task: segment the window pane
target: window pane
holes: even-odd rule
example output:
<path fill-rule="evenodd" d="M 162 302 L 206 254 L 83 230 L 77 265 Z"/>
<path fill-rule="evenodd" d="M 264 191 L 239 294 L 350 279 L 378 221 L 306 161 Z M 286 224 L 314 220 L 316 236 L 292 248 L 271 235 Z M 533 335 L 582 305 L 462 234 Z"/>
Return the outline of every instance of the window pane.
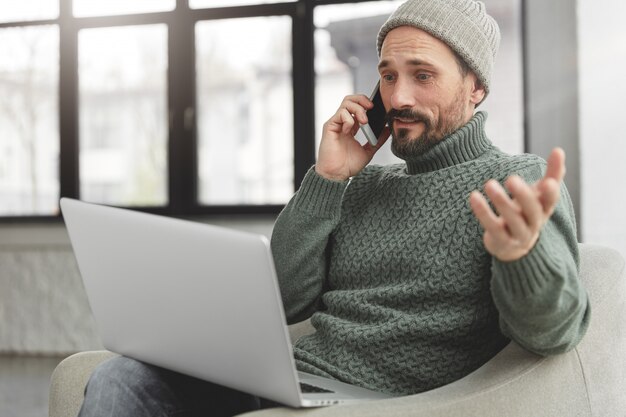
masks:
<path fill-rule="evenodd" d="M 354 4 L 342 4 L 315 7 L 315 26 L 316 114 L 317 138 L 319 142 L 322 125 L 336 110 L 345 95 L 356 93 L 370 94 L 378 78 L 377 66 L 376 39 L 378 31 L 387 18 L 403 1 L 380 1 Z M 515 153 L 523 152 L 524 137 L 523 124 L 523 88 L 521 22 L 520 0 L 484 0 L 488 11 L 498 22 L 503 36 L 493 75 L 491 92 L 487 99 L 478 109 L 489 112 L 489 119 L 486 125 L 487 134 L 497 146 L 508 152 Z M 390 152 L 390 140 L 374 158 L 373 163 L 384 164 L 400 161 Z M 361 141 L 365 140 L 359 131 L 358 137 Z"/>
<path fill-rule="evenodd" d="M 221 7 L 225 7 L 257 4 L 280 3 L 294 2 L 298 0 L 189 0 L 189 8 L 202 8 Z"/>
<path fill-rule="evenodd" d="M 377 68 L 378 60 L 376 49 L 376 37 L 379 29 L 388 17 L 404 0 L 318 6 L 314 9 L 315 38 L 315 61 L 316 83 L 315 87 L 316 141 L 316 150 L 319 145 L 323 125 L 336 111 L 345 96 L 356 92 L 369 95 L 372 91 L 379 77 Z M 390 152 L 389 140 L 375 156 L 372 162 L 376 164 L 388 164 L 400 161 Z M 356 136 L 363 144 L 366 140 L 360 130 Z"/>
<path fill-rule="evenodd" d="M 74 0 L 73 13 L 75 17 L 99 16 L 144 13 L 170 11 L 176 7 L 176 0 Z"/>
<path fill-rule="evenodd" d="M 35 26 L 0 29 L 0 114 L 0 215 L 51 215 L 58 213 L 59 183 L 58 83 L 59 73 L 59 32 L 57 26 Z"/>
<path fill-rule="evenodd" d="M 198 145 L 199 187 L 200 202 L 204 204 L 266 204 L 287 202 L 293 192 L 293 98 L 291 68 L 291 19 L 287 17 L 260 17 L 201 22 L 196 25 L 197 52 L 198 120 L 199 141 Z"/>
<path fill-rule="evenodd" d="M 167 50 L 167 27 L 163 25 L 137 26 L 89 29 L 79 31 L 80 149 L 80 188 L 81 198 L 91 201 L 116 205 L 133 206 L 164 205 L 167 201 Z"/>
<path fill-rule="evenodd" d="M 59 13 L 59 5 L 58 0 L 25 0 L 13 1 L 8 5 L 9 2 L 5 0 L 2 7 L 0 7 L 0 22 L 30 21 L 48 19 L 54 19 L 58 17 Z"/>

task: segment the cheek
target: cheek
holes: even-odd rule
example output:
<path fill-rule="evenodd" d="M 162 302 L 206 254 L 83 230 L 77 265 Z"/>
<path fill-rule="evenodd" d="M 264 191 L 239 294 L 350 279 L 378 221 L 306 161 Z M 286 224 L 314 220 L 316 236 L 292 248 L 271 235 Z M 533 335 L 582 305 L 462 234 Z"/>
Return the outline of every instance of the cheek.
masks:
<path fill-rule="evenodd" d="M 419 102 L 424 111 L 430 113 L 434 119 L 439 117 L 440 109 L 445 106 L 445 99 L 446 93 L 439 88 L 431 88 L 429 89 L 424 89 L 420 97 L 419 98 Z"/>
<path fill-rule="evenodd" d="M 436 95 L 440 103 L 444 103 L 447 101 L 451 100 L 455 93 L 459 87 L 459 85 L 455 83 L 447 82 L 441 82 L 437 84 L 435 89 Z"/>
<path fill-rule="evenodd" d="M 460 91 L 456 89 L 452 88 L 447 88 L 441 90 L 437 93 L 435 111 L 437 111 L 437 117 L 446 116 L 447 110 L 453 107 L 458 106 L 458 102 L 460 98 Z"/>
<path fill-rule="evenodd" d="M 422 107 L 427 108 L 435 108 L 441 105 L 443 98 L 444 100 L 445 93 L 442 88 L 438 83 L 433 83 L 431 84 L 423 85 L 416 89 L 416 100 Z"/>

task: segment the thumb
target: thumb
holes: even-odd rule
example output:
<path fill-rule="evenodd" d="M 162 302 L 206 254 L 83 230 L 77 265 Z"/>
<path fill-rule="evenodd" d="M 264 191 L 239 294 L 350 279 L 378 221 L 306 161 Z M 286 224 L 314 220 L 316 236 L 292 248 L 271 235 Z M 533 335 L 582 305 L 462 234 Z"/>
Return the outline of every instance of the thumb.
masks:
<path fill-rule="evenodd" d="M 385 125 L 379 137 L 376 145 L 374 147 L 368 140 L 362 147 L 372 156 L 381 149 L 381 148 L 386 142 L 390 136 L 391 130 L 388 125 Z"/>

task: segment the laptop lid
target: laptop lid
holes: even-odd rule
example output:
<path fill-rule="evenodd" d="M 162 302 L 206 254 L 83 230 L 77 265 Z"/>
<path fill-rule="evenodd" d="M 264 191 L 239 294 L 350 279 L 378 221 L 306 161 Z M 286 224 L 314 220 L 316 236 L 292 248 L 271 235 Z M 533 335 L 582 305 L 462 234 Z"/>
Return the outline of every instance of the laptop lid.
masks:
<path fill-rule="evenodd" d="M 104 206 L 63 198 L 61 207 L 86 291 L 104 346 L 109 350 L 160 366 L 292 406 L 301 406 L 301 397 L 281 299 L 268 240 L 263 236 L 224 228 Z"/>

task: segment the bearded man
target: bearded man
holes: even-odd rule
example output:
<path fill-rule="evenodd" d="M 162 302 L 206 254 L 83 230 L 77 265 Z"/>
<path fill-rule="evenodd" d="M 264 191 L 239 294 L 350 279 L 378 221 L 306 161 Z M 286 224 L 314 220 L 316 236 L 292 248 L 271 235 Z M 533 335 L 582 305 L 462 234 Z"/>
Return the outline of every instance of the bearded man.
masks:
<path fill-rule="evenodd" d="M 547 162 L 534 155 L 507 155 L 494 146 L 484 132 L 487 113 L 474 111 L 489 93 L 491 72 L 499 43 L 499 28 L 480 2 L 468 0 L 409 0 L 398 8 L 381 28 L 378 37 L 380 91 L 389 122 L 377 145 L 360 144 L 354 136 L 373 104 L 365 95 L 348 95 L 324 126 L 317 164 L 308 172 L 295 196 L 281 213 L 274 228 L 272 246 L 288 321 L 295 322 L 311 317 L 316 333 L 298 340 L 294 350 L 299 369 L 372 389 L 395 394 L 412 394 L 447 384 L 472 372 L 498 353 L 511 339 L 528 350 L 545 356 L 570 351 L 582 338 L 590 318 L 587 296 L 578 279 L 578 250 L 573 209 L 563 179 L 565 170 L 563 150 L 554 149 Z M 406 162 L 387 166 L 367 165 L 391 132 L 393 153 Z"/>
<path fill-rule="evenodd" d="M 581 340 L 589 321 L 588 296 L 578 280 L 579 258 L 573 209 L 564 183 L 564 153 L 556 148 L 546 162 L 535 155 L 505 155 L 485 135 L 486 113 L 474 111 L 489 93 L 491 73 L 499 42 L 499 28 L 482 3 L 471 0 L 408 0 L 391 15 L 378 34 L 380 90 L 389 123 L 376 146 L 359 143 L 354 136 L 373 105 L 366 95 L 346 96 L 337 111 L 324 125 L 318 160 L 277 220 L 272 237 L 272 249 L 288 322 L 310 319 L 317 332 L 299 339 L 293 348 L 298 369 L 393 395 L 412 394 L 429 390 L 461 378 L 484 364 L 512 340 L 530 351 L 546 356 L 569 351 Z M 258 408 L 275 406 L 256 397 L 127 358 L 119 356 L 100 365 L 90 379 L 80 416 L 231 415 Z M 367 165 L 391 133 L 393 151 L 404 163 L 386 166 Z"/>

